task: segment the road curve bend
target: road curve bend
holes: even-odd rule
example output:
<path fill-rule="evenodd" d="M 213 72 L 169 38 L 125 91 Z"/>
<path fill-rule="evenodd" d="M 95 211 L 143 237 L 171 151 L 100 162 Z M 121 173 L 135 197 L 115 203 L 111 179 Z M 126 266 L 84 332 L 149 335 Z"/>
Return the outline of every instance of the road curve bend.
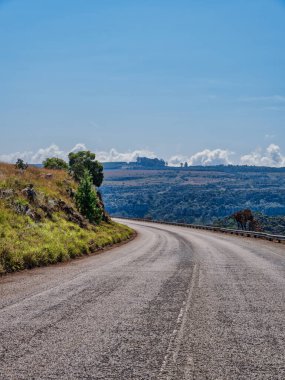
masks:
<path fill-rule="evenodd" d="M 0 280 L 0 379 L 94 379 L 98 380 L 199 379 L 227 380 L 232 379 L 285 379 L 285 246 L 280 244 L 165 225 L 131 221 L 123 221 L 138 231 L 138 237 L 128 244 L 103 253 L 66 264 L 37 269 L 5 277 Z"/>

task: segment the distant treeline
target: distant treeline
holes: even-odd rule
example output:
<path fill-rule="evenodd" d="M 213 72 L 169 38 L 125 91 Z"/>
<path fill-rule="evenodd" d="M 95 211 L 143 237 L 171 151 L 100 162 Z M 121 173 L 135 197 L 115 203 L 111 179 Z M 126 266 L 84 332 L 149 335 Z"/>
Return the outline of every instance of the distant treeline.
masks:
<path fill-rule="evenodd" d="M 269 217 L 279 217 L 278 222 L 262 223 L 268 226 L 269 224 L 274 225 L 274 229 L 280 233 L 283 227 L 282 221 L 285 214 L 285 168 L 277 168 L 242 166 L 221 166 L 206 167 L 198 166 L 186 168 L 167 168 L 151 170 L 137 170 L 123 169 L 106 171 L 102 191 L 107 209 L 111 215 L 118 216 L 138 217 L 159 220 L 203 224 L 211 224 L 220 219 L 227 217 L 240 210 L 251 209 L 254 213 L 258 212 Z"/>
<path fill-rule="evenodd" d="M 200 165 L 192 166 L 185 166 L 185 164 L 178 167 L 168 166 L 167 162 L 161 159 L 154 159 L 143 157 L 138 157 L 136 162 L 107 162 L 103 163 L 103 165 L 105 170 L 123 170 L 127 169 L 132 170 L 141 170 L 139 169 L 148 170 L 146 169 L 175 170 L 194 171 L 225 172 L 229 173 L 238 172 L 247 172 L 251 173 L 256 172 L 260 173 L 281 172 L 285 173 L 285 167 L 278 168 L 272 167 L 257 166 L 237 165 L 222 165 L 204 166 Z"/>

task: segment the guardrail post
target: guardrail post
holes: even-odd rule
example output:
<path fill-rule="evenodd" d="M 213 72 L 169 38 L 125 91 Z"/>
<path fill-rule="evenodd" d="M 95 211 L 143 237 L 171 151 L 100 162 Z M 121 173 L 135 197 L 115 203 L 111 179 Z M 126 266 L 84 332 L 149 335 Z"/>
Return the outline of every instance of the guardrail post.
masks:
<path fill-rule="evenodd" d="M 250 231 L 246 232 L 238 230 L 227 229 L 216 227 L 196 225 L 194 224 L 188 224 L 173 222 L 166 222 L 155 220 L 148 220 L 141 218 L 118 217 L 117 218 L 128 220 L 141 221 L 151 223 L 170 225 L 196 229 L 197 230 L 206 230 L 210 231 L 215 232 L 225 233 L 233 235 L 250 237 L 269 240 L 270 241 L 277 242 L 285 245 L 285 236 L 281 235 L 273 235 L 265 233 L 261 233 Z"/>

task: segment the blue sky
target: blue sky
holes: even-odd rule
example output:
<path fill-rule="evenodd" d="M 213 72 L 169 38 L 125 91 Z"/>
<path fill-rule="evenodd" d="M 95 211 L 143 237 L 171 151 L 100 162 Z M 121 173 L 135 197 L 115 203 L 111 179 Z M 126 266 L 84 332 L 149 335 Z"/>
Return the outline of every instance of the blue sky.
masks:
<path fill-rule="evenodd" d="M 36 152 L 56 144 L 61 152 L 66 152 L 80 142 L 96 152 L 109 152 L 111 148 L 118 152 L 149 151 L 166 158 L 173 156 L 188 158 L 206 149 L 210 152 L 218 150 L 232 152 L 238 157 L 254 152 L 262 157 L 267 154 L 265 149 L 274 143 L 280 151 L 285 151 L 285 1 L 277 0 L 146 0 L 142 1 L 124 0 L 106 0 L 102 1 L 84 0 L 0 0 L 0 158 L 15 152 Z"/>

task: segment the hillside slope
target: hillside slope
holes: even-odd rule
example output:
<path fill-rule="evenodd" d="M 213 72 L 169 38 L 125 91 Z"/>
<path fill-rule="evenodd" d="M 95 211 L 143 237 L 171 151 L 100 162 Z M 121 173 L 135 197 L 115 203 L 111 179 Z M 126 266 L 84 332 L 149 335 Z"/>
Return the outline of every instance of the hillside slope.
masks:
<path fill-rule="evenodd" d="M 0 163 L 0 273 L 4 273 L 67 260 L 84 254 L 88 254 L 106 246 L 123 241 L 131 237 L 134 232 L 129 228 L 113 222 L 108 223 L 104 222 L 97 226 L 91 224 L 76 211 L 73 196 L 78 186 L 65 171 L 52 171 L 31 167 L 24 171 L 18 170 L 12 165 Z"/>
<path fill-rule="evenodd" d="M 285 212 L 285 169 L 250 167 L 206 167 L 170 168 L 159 170 L 140 170 L 120 169 L 105 170 L 105 177 L 102 190 L 107 211 L 113 216 L 121 216 L 145 218 L 156 220 L 173 221 L 198 224 L 212 224 L 218 219 L 227 217 L 237 211 L 247 208 L 272 218 L 270 222 L 270 228 L 275 225 L 280 224 L 276 217 L 284 218 Z M 266 222 L 264 226 L 266 231 L 271 232 L 267 227 Z M 280 231 L 279 226 L 276 232 Z"/>

